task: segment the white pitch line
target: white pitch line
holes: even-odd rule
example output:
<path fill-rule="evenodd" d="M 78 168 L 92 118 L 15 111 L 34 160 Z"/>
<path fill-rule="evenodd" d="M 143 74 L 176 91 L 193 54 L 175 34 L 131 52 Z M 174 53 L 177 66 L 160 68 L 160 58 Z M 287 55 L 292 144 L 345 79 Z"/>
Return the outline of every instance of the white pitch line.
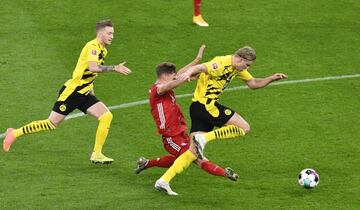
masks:
<path fill-rule="evenodd" d="M 360 74 L 354 74 L 352 75 L 347 75 L 331 76 L 327 77 L 313 78 L 297 80 L 281 81 L 273 83 L 272 83 L 268 86 L 274 86 L 292 84 L 305 83 L 321 81 L 336 80 L 353 78 L 357 78 L 360 77 Z M 114 110 L 137 106 L 144 105 L 149 103 L 149 100 L 142 100 L 138 101 L 111 106 L 109 108 L 110 110 Z M 85 116 L 85 114 L 83 113 L 76 113 L 68 115 L 64 120 L 68 120 L 76 118 Z M 224 91 L 231 91 L 245 89 L 248 87 L 246 86 L 237 86 L 235 87 L 229 88 Z M 182 95 L 177 95 L 176 98 L 180 98 L 191 97 L 194 95 L 192 94 L 180 94 Z M 5 137 L 5 133 L 1 133 L 0 135 L 0 139 L 4 138 Z"/>

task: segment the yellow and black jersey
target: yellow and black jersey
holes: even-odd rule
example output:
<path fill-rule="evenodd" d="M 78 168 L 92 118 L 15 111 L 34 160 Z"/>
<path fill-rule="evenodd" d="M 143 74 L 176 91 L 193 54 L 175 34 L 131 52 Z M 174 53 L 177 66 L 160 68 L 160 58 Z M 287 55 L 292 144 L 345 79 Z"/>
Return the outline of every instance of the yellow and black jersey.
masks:
<path fill-rule="evenodd" d="M 207 67 L 207 71 L 200 74 L 194 94 L 193 101 L 195 102 L 199 102 L 205 105 L 206 109 L 214 116 L 218 115 L 218 110 L 214 104 L 218 99 L 221 93 L 225 90 L 227 86 L 235 77 L 239 77 L 241 79 L 245 81 L 251 80 L 253 78 L 246 68 L 245 70 L 239 71 L 232 67 L 232 55 L 228 55 L 226 56 L 218 56 L 214 58 L 210 61 L 203 64 Z"/>
<path fill-rule="evenodd" d="M 64 84 L 65 88 L 60 95 L 57 101 L 64 101 L 75 91 L 81 94 L 86 95 L 93 87 L 93 83 L 96 77 L 97 77 L 97 73 L 90 72 L 88 62 L 93 61 L 97 62 L 99 65 L 103 65 L 107 52 L 106 48 L 101 45 L 97 39 L 93 39 L 95 40 L 90 41 L 86 44 L 82 50 L 75 69 L 73 73 L 72 78 L 70 79 Z"/>

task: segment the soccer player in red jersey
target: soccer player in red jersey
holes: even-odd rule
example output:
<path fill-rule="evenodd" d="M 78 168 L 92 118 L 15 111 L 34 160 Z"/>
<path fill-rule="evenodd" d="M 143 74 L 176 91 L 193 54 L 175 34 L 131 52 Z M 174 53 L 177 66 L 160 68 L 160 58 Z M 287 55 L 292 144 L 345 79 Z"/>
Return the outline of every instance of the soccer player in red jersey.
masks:
<path fill-rule="evenodd" d="M 193 23 L 199 26 L 204 27 L 208 27 L 209 25 L 203 18 L 201 14 L 200 7 L 201 9 L 201 0 L 194 0 L 194 10 Z"/>
<path fill-rule="evenodd" d="M 156 69 L 157 77 L 157 81 L 151 87 L 149 91 L 151 113 L 157 125 L 158 133 L 162 135 L 162 140 L 164 148 L 168 151 L 169 154 L 158 158 L 149 160 L 143 157 L 139 158 L 135 172 L 138 174 L 142 171 L 153 166 L 168 168 L 172 165 L 176 158 L 188 150 L 190 145 L 190 140 L 189 136 L 186 132 L 186 121 L 181 111 L 181 107 L 176 102 L 175 95 L 173 89 L 187 81 L 176 80 L 176 68 L 174 64 L 165 62 L 158 65 Z M 217 165 L 209 161 L 205 158 L 204 160 L 196 160 L 196 163 L 205 171 L 213 175 L 226 177 L 234 181 L 237 181 L 238 175 L 230 168 L 224 169 Z M 201 60 L 205 45 L 200 48 L 197 58 L 178 72 L 181 73 L 185 71 L 192 66 L 196 65 Z"/>

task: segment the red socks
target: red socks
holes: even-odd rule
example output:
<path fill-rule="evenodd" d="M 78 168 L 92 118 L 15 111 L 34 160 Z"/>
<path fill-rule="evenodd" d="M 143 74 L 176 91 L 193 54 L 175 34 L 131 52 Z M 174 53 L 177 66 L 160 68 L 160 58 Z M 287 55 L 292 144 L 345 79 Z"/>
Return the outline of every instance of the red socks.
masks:
<path fill-rule="evenodd" d="M 197 16 L 201 14 L 200 10 L 201 4 L 201 0 L 194 0 L 194 16 Z"/>
<path fill-rule="evenodd" d="M 145 167 L 148 168 L 153 167 L 157 166 L 155 167 L 169 168 L 173 163 L 176 159 L 176 157 L 170 154 L 150 160 L 149 160 Z M 201 163 L 201 168 L 208 173 L 217 176 L 225 176 L 225 170 L 219 166 L 209 161 L 205 161 Z"/>
<path fill-rule="evenodd" d="M 169 168 L 173 163 L 176 159 L 176 157 L 172 155 L 169 154 L 169 155 L 162 156 L 152 160 L 149 160 L 147 164 L 146 163 L 146 168 L 154 167 L 155 166 L 165 168 Z"/>
<path fill-rule="evenodd" d="M 205 161 L 201 163 L 201 167 L 202 169 L 210 174 L 217 176 L 225 176 L 225 170 L 219 166 L 209 161 Z"/>

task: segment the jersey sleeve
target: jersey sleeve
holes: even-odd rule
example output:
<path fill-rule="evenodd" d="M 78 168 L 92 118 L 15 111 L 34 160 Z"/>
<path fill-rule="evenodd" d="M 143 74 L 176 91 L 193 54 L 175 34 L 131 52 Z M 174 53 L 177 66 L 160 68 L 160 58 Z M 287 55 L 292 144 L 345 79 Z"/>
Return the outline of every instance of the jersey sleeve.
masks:
<path fill-rule="evenodd" d="M 247 69 L 246 70 L 242 70 L 239 74 L 239 78 L 245 81 L 249 81 L 249 80 L 253 79 L 253 77 L 249 72 Z"/>
<path fill-rule="evenodd" d="M 215 58 L 210 61 L 202 64 L 205 65 L 207 69 L 206 73 L 213 76 L 220 76 L 222 73 L 224 69 L 224 67 L 221 61 Z"/>
<path fill-rule="evenodd" d="M 165 94 L 159 95 L 158 92 L 158 88 L 160 84 L 155 84 L 157 85 L 153 85 L 150 89 L 150 94 L 154 97 L 159 97 L 164 95 Z"/>
<path fill-rule="evenodd" d="M 100 51 L 96 46 L 95 44 L 90 44 L 87 48 L 88 62 L 95 61 L 93 62 L 98 62 L 99 58 Z"/>

